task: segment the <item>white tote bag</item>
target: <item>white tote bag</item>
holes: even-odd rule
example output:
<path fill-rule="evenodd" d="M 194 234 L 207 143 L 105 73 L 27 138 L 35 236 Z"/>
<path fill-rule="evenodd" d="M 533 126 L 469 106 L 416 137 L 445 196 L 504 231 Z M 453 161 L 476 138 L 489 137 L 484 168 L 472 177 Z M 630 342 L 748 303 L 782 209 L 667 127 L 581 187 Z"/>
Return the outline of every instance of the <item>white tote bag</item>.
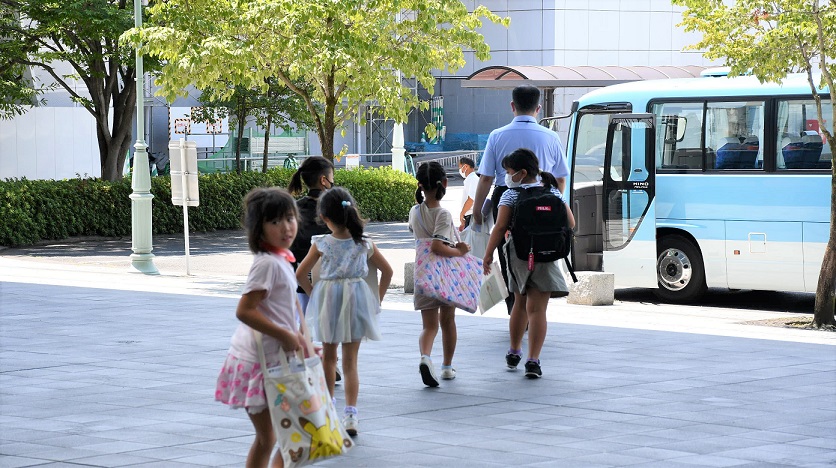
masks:
<path fill-rule="evenodd" d="M 484 224 L 481 231 L 472 230 L 473 225 L 467 227 L 463 233 L 463 241 L 470 245 L 470 253 L 480 259 L 484 258 L 487 248 L 488 241 L 491 234 L 484 229 Z"/>
<path fill-rule="evenodd" d="M 491 266 L 491 273 L 483 277 L 479 300 L 479 310 L 482 315 L 490 309 L 500 303 L 504 302 L 504 299 L 510 294 L 502 277 L 499 263 L 495 262 Z"/>
<path fill-rule="evenodd" d="M 311 357 L 304 359 L 294 356 L 289 359 L 285 352 L 280 350 L 280 365 L 267 369 L 263 348 L 261 333 L 253 330 L 263 371 L 266 400 L 285 467 L 290 468 L 309 465 L 321 460 L 344 454 L 354 446 L 353 442 L 342 425 L 339 416 L 328 391 L 321 359 L 312 353 L 313 349 L 309 344 Z"/>

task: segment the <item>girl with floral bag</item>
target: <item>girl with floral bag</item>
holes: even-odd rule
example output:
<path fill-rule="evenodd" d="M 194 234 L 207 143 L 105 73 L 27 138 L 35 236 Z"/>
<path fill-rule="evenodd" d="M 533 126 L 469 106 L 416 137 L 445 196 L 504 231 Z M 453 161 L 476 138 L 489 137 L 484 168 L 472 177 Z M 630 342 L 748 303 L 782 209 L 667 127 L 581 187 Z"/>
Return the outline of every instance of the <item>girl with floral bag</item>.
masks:
<path fill-rule="evenodd" d="M 417 203 L 409 212 L 409 227 L 416 239 L 433 239 L 431 250 L 434 254 L 445 257 L 458 257 L 466 255 L 469 251 L 469 246 L 463 242 L 454 242 L 455 236 L 452 214 L 438 203 L 446 193 L 447 179 L 444 168 L 437 161 L 421 164 L 417 171 L 418 188 L 415 195 Z M 455 307 L 439 300 L 415 292 L 414 297 L 414 308 L 421 311 L 423 328 L 419 338 L 419 349 L 420 355 L 419 370 L 423 383 L 429 387 L 438 387 L 439 379 L 431 359 L 432 347 L 440 325 L 442 335 L 443 357 L 440 378 L 444 380 L 452 380 L 457 375 L 452 363 L 457 342 L 457 332 L 455 320 Z"/>

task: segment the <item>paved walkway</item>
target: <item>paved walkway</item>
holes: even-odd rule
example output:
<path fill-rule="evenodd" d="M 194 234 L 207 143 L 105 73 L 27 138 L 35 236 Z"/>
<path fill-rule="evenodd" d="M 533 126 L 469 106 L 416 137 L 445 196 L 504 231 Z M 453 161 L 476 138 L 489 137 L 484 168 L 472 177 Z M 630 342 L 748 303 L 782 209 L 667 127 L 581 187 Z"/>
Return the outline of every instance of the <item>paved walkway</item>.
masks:
<path fill-rule="evenodd" d="M 435 389 L 424 388 L 417 372 L 419 317 L 411 308 L 411 296 L 392 289 L 381 316 L 384 341 L 363 343 L 361 350 L 360 434 L 353 453 L 320 466 L 379 467 L 601 467 L 624 466 L 649 467 L 833 467 L 836 463 L 836 334 L 741 324 L 746 321 L 788 316 L 787 312 L 723 307 L 670 306 L 625 299 L 610 307 L 574 306 L 555 298 L 549 304 L 549 334 L 542 356 L 544 378 L 532 381 L 504 367 L 508 319 L 499 306 L 484 316 L 457 315 L 459 339 L 455 362 L 459 377 Z M 242 466 L 253 434 L 244 411 L 232 411 L 213 401 L 214 381 L 235 325 L 234 309 L 248 261 L 239 238 L 231 249 L 211 248 L 197 236 L 192 246 L 205 251 L 194 256 L 196 276 L 184 277 L 162 247 L 156 251 L 163 276 L 128 274 L 124 242 L 108 248 L 102 241 L 6 252 L 0 256 L 0 467 L 37 466 Z M 393 265 L 410 255 L 408 247 L 391 244 Z M 397 244 L 404 226 L 388 225 L 379 228 Z M 440 361 L 440 338 L 433 356 Z"/>

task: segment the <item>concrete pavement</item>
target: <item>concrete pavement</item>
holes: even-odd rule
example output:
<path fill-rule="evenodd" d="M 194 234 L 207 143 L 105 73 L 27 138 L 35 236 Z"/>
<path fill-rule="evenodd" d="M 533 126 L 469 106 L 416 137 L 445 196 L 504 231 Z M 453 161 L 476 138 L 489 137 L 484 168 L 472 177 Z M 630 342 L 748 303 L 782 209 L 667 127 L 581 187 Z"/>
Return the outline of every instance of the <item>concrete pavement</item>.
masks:
<path fill-rule="evenodd" d="M 394 288 L 387 297 L 381 317 L 384 341 L 363 343 L 361 350 L 360 432 L 354 452 L 320 466 L 417 467 L 435 466 L 466 467 L 521 466 L 609 467 L 784 466 L 831 467 L 836 465 L 836 339 L 835 333 L 750 325 L 743 322 L 799 315 L 810 299 L 775 294 L 759 306 L 737 307 L 734 295 L 717 295 L 708 306 L 672 306 L 655 303 L 641 292 L 621 291 L 612 307 L 569 306 L 562 298 L 549 303 L 549 333 L 542 357 L 544 378 L 532 381 L 503 366 L 507 342 L 507 316 L 500 306 L 483 315 L 457 315 L 459 341 L 455 362 L 459 377 L 434 390 L 423 387 L 417 369 L 420 316 L 412 310 L 411 297 Z M 178 236 L 171 236 L 169 251 L 163 238 L 155 238 L 156 263 L 162 276 L 127 273 L 130 241 L 93 240 L 6 251 L 0 255 L 0 467 L 39 466 L 242 466 L 253 434 L 244 411 L 232 411 L 213 401 L 214 382 L 236 323 L 234 308 L 250 262 L 240 232 L 193 237 L 192 276 L 184 277 Z M 396 270 L 412 256 L 410 237 L 403 224 L 369 226 Z M 440 361 L 440 342 L 437 338 L 434 357 Z"/>

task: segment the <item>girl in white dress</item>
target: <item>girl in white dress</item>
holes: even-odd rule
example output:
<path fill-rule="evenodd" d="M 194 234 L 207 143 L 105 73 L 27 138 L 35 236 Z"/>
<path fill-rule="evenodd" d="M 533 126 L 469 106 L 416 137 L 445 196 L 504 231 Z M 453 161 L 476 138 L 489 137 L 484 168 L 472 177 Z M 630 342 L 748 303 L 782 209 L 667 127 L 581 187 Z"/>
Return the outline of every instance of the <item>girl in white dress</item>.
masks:
<path fill-rule="evenodd" d="M 380 304 L 389 285 L 393 272 L 391 267 L 374 244 L 366 240 L 363 232 L 364 222 L 360 217 L 354 200 L 345 189 L 336 187 L 319 196 L 318 213 L 333 234 L 313 237 L 310 251 L 297 269 L 296 276 L 299 284 L 310 297 L 306 317 L 315 339 L 323 343 L 323 361 L 328 388 L 333 399 L 338 345 L 342 347 L 343 375 L 346 402 L 344 426 L 349 434 L 354 436 L 358 433 L 357 402 L 359 387 L 357 359 L 360 344 L 363 339 L 380 340 L 378 317 Z M 374 265 L 381 273 L 378 291 L 372 291 L 365 280 L 369 270 L 368 264 Z M 308 275 L 321 257 L 320 279 L 314 286 Z"/>

